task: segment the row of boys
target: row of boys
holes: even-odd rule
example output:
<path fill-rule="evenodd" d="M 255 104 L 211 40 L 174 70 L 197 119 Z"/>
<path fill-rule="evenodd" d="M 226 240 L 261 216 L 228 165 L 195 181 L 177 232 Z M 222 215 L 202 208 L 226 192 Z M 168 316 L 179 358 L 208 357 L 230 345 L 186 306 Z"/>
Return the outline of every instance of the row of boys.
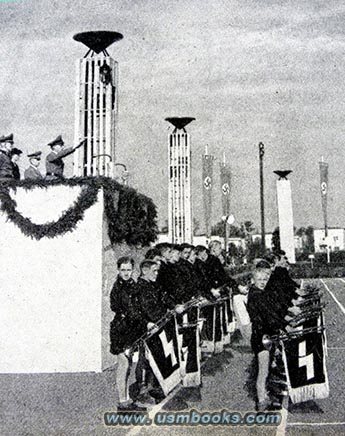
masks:
<path fill-rule="evenodd" d="M 117 263 L 118 269 L 118 276 L 110 293 L 110 306 L 115 315 L 110 327 L 111 354 L 117 355 L 116 381 L 119 397 L 118 410 L 145 410 L 149 399 L 148 392 L 155 394 L 155 383 L 153 379 L 140 380 L 142 383 L 138 397 L 134 403 L 129 399 L 128 378 L 132 360 L 133 351 L 132 346 L 135 341 L 148 331 L 153 331 L 158 328 L 156 324 L 170 309 L 179 314 L 185 310 L 185 304 L 193 299 L 202 297 L 208 300 L 214 300 L 223 295 L 228 295 L 228 288 L 237 289 L 236 282 L 231 278 L 222 264 L 221 245 L 219 241 L 212 241 L 208 249 L 203 246 L 195 247 L 189 244 L 176 245 L 165 243 L 159 244 L 147 252 L 144 260 L 140 265 L 140 276 L 136 283 L 133 278 L 134 262 L 132 258 L 126 257 L 120 258 Z"/>

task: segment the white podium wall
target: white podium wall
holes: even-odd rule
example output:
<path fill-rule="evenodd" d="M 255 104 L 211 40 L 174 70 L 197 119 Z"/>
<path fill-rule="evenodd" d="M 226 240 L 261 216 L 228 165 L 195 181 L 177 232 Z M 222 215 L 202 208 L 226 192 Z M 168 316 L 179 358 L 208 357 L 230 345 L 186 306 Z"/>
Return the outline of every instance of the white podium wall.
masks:
<path fill-rule="evenodd" d="M 93 371 L 98 372 L 115 364 L 115 358 L 110 352 L 109 325 L 114 315 L 110 308 L 110 293 L 117 274 L 116 260 L 121 256 L 132 256 L 135 260 L 137 277 L 139 264 L 147 249 L 136 249 L 123 244 L 112 247 L 108 235 L 106 218 L 104 214 L 103 191 L 99 190 L 97 203 L 85 211 L 83 220 L 78 222 L 76 229 L 63 235 L 50 239 L 45 237 L 38 241 L 24 235 L 18 227 L 7 220 L 6 214 L 0 213 L 0 281 L 1 285 L 0 300 L 0 354 L 0 373 L 79 372 Z M 57 220 L 74 202 L 81 191 L 80 187 L 69 187 L 60 185 L 26 191 L 22 188 L 17 188 L 17 193 L 11 192 L 11 197 L 16 200 L 18 211 L 33 222 L 39 224 Z"/>
<path fill-rule="evenodd" d="M 103 192 L 99 190 L 97 203 L 87 210 L 75 230 L 51 239 L 45 238 L 38 241 L 24 235 L 18 227 L 7 220 L 6 214 L 0 213 L 0 281 L 1 285 L 0 300 L 0 356 L 0 373 L 11 373 L 100 371 L 102 363 L 102 306 Z M 77 198 L 81 187 L 52 186 L 46 189 L 37 188 L 27 191 L 19 187 L 16 194 L 11 190 L 11 196 L 17 201 L 17 210 L 37 224 L 57 220 L 64 210 L 69 208 Z"/>

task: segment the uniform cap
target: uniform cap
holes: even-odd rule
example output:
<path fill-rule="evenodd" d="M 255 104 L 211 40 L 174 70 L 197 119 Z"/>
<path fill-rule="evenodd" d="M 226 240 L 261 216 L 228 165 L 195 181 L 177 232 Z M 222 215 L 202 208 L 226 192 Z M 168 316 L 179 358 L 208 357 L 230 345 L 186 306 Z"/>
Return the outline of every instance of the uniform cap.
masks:
<path fill-rule="evenodd" d="M 13 144 L 14 140 L 13 137 L 14 139 L 13 133 L 9 134 L 11 135 L 5 136 L 4 135 L 0 137 L 0 143 L 9 142 Z"/>
<path fill-rule="evenodd" d="M 48 146 L 61 145 L 65 144 L 64 143 L 64 142 L 61 135 L 58 136 L 58 137 L 49 143 L 48 142 Z"/>
<path fill-rule="evenodd" d="M 34 158 L 40 160 L 41 158 L 42 151 L 41 153 L 41 151 L 38 151 L 31 153 L 26 156 L 29 158 Z"/>
<path fill-rule="evenodd" d="M 12 155 L 10 156 L 17 155 L 21 155 L 23 153 L 22 150 L 21 150 L 17 148 L 13 148 L 10 153 Z"/>

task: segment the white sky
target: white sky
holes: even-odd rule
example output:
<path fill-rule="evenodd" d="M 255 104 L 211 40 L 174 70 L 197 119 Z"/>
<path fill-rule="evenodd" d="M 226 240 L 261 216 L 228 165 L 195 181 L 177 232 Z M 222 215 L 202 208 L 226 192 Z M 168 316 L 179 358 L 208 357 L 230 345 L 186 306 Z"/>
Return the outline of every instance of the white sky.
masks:
<path fill-rule="evenodd" d="M 318 162 L 322 154 L 329 163 L 329 226 L 345 226 L 344 151 L 345 86 L 343 75 L 345 68 L 345 4 L 339 1 L 209 0 L 13 0 L 0 2 L 0 134 L 15 133 L 16 146 L 26 151 L 40 149 L 48 153 L 47 143 L 61 133 L 68 144 L 73 141 L 74 119 L 75 61 L 86 53 L 86 48 L 71 39 L 74 33 L 90 30 L 114 30 L 123 33 L 124 39 L 109 48 L 110 55 L 120 63 L 119 91 L 118 161 L 126 164 L 131 174 L 131 184 L 140 191 L 152 197 L 158 207 L 161 224 L 165 220 L 167 212 L 167 146 L 170 129 L 164 118 L 168 116 L 192 116 L 197 119 L 188 128 L 191 138 L 193 154 L 193 195 L 194 215 L 202 224 L 201 175 L 201 155 L 207 143 L 209 151 L 217 156 L 215 171 L 224 150 L 233 170 L 232 211 L 238 222 L 249 219 L 259 226 L 258 143 L 262 140 L 266 145 L 265 178 L 267 230 L 272 230 L 277 224 L 274 169 L 293 169 L 291 176 L 295 222 L 296 226 L 322 225 Z M 220 195 L 214 198 L 214 222 L 220 218 Z M 27 162 L 24 156 L 20 167 L 25 168 Z"/>

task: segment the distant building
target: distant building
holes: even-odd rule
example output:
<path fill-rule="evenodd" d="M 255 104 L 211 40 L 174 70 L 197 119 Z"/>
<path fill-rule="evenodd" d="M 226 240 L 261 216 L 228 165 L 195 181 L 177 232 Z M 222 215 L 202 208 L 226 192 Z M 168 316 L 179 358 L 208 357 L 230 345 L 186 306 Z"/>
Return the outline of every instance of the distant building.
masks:
<path fill-rule="evenodd" d="M 207 237 L 205 236 L 207 235 L 199 235 L 197 236 L 193 236 L 193 246 L 202 245 L 207 247 L 209 242 Z"/>
<path fill-rule="evenodd" d="M 271 233 L 266 233 L 265 236 L 265 243 L 266 247 L 268 250 L 272 250 L 272 238 L 273 234 Z M 252 242 L 261 242 L 261 234 L 253 234 L 252 237 Z"/>
<path fill-rule="evenodd" d="M 245 250 L 247 245 L 247 242 L 245 238 L 237 237 L 229 237 L 228 239 L 228 243 L 229 245 L 232 244 L 237 248 L 241 248 L 241 249 Z"/>
<path fill-rule="evenodd" d="M 301 237 L 299 236 L 294 236 L 294 242 L 295 250 L 298 251 L 302 251 L 303 247 L 303 241 Z M 266 249 L 271 250 L 273 250 L 272 242 L 272 238 L 273 234 L 271 233 L 266 233 L 265 237 L 265 241 Z M 252 236 L 252 240 L 253 242 L 257 241 L 260 242 L 261 240 L 261 234 L 253 234 Z"/>
<path fill-rule="evenodd" d="M 302 237 L 300 236 L 295 235 L 294 238 L 294 242 L 295 250 L 299 252 L 303 251 L 303 244 L 304 242 Z"/>
<path fill-rule="evenodd" d="M 345 228 L 328 228 L 328 233 L 327 242 L 325 239 L 325 229 L 314 229 L 314 240 L 315 252 L 325 252 L 327 245 L 329 246 L 331 251 L 337 251 L 345 249 Z"/>

